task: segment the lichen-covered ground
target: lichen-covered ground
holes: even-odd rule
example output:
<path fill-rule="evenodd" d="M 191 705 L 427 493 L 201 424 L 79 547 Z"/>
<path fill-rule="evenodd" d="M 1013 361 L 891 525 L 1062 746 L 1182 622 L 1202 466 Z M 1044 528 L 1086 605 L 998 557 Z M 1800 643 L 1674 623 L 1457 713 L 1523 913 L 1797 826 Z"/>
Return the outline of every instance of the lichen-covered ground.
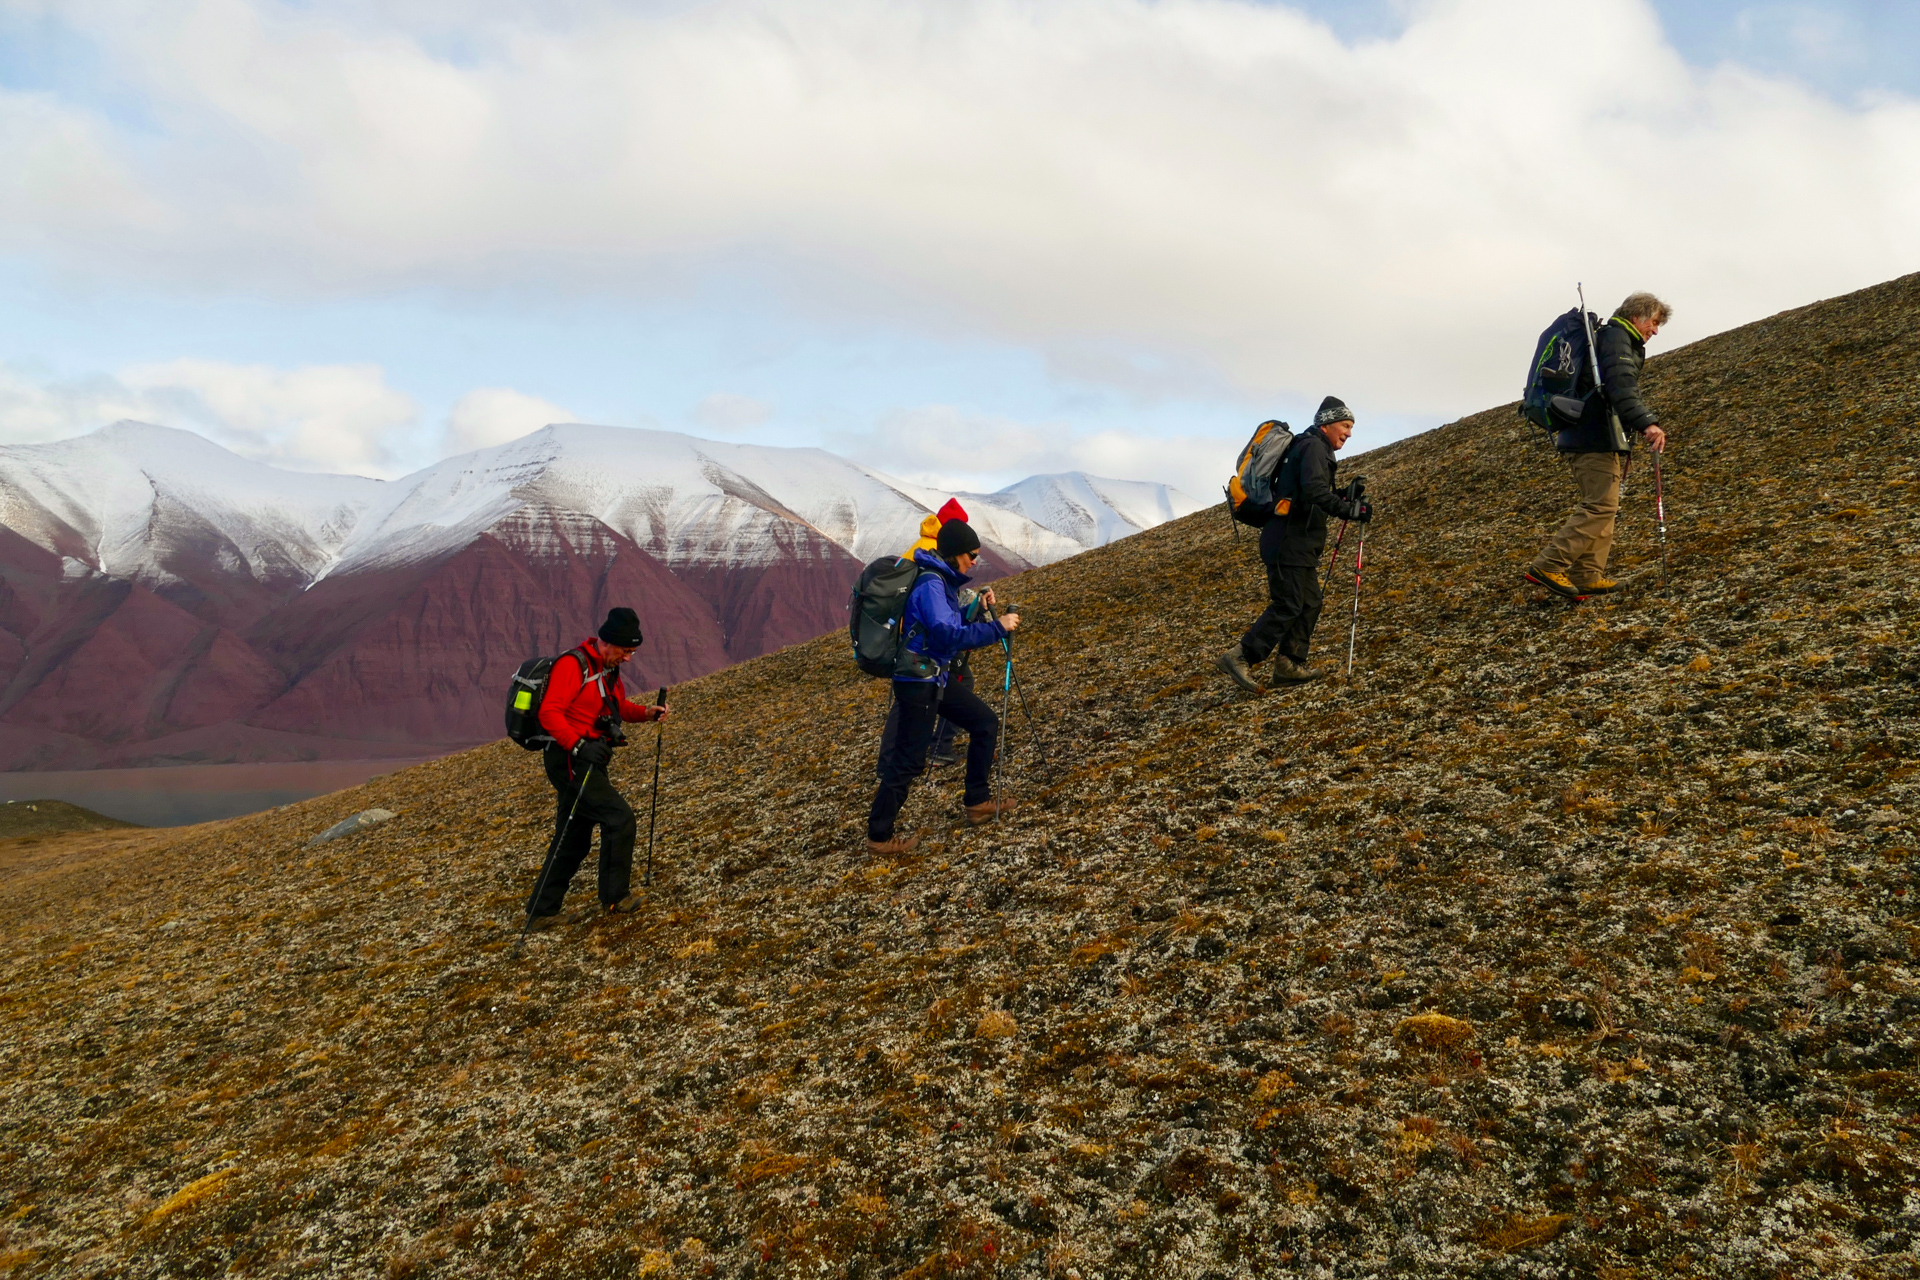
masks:
<path fill-rule="evenodd" d="M 503 743 L 272 813 L 185 832 L 0 886 L 5 972 L 0 1051 L 0 1268 L 21 1276 L 1243 1276 L 1270 1275 L 1915 1276 L 1920 1212 L 1920 931 L 1913 923 L 1920 554 L 1920 276 L 1699 342 L 1651 364 L 1648 391 L 1671 427 L 1671 577 L 1574 610 L 1519 588 L 1517 571 L 1571 499 L 1562 463 L 1504 408 L 1362 458 L 1383 515 L 1369 535 L 1356 679 L 1249 699 L 1210 666 L 1261 605 L 1258 560 L 1216 509 L 1008 582 L 1029 620 L 1016 652 L 1040 736 L 1018 715 L 1007 777 L 1026 805 L 999 828 L 962 831 L 952 771 L 915 793 L 905 820 L 927 838 L 911 857 L 875 862 L 861 839 L 885 688 L 856 674 L 832 637 L 682 687 L 666 742 L 658 888 L 648 911 L 538 934 L 518 961 L 508 953 L 550 818 L 535 759 Z M 1653 548 L 1645 467 L 1633 476 L 1621 551 L 1644 568 Z M 309 850 L 309 835 L 375 804 L 401 815 L 364 835 Z M 1331 594 L 1321 652 L 1344 650 L 1351 577 Z M 646 746 L 615 767 L 644 806 Z"/>

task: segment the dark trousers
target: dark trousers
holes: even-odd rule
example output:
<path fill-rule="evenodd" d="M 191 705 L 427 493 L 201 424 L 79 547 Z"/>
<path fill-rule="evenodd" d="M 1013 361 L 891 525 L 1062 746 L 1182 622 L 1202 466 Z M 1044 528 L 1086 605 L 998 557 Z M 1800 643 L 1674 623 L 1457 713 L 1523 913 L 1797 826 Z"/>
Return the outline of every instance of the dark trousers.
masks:
<path fill-rule="evenodd" d="M 913 779 L 922 772 L 938 719 L 949 720 L 969 736 L 963 804 L 979 804 L 991 798 L 990 775 L 999 729 L 998 717 L 971 689 L 950 684 L 944 691 L 934 683 L 895 681 L 893 691 L 900 718 L 896 737 L 880 763 L 880 781 L 869 816 L 869 839 L 884 842 L 893 835 L 895 819 L 906 800 Z"/>
<path fill-rule="evenodd" d="M 900 704 L 896 698 L 890 705 L 888 717 L 883 728 L 880 749 L 876 762 L 876 775 L 884 778 L 884 762 L 893 748 L 897 738 L 901 712 Z M 938 717 L 930 749 L 931 755 L 950 756 L 957 730 L 954 720 Z M 949 671 L 948 687 L 971 692 L 973 688 L 973 678 L 970 667 L 955 667 Z"/>
<path fill-rule="evenodd" d="M 1242 655 L 1249 664 L 1258 664 L 1276 650 L 1295 661 L 1304 663 L 1308 656 L 1310 640 L 1322 611 L 1323 599 L 1317 566 L 1300 567 L 1268 563 L 1267 568 L 1270 604 L 1241 639 Z"/>
<path fill-rule="evenodd" d="M 556 793 L 555 831 L 561 833 L 543 878 L 535 881 L 535 895 L 528 899 L 528 913 L 538 917 L 558 912 L 570 882 L 587 855 L 595 825 L 601 830 L 598 876 L 599 902 L 609 906 L 628 896 L 637 823 L 632 807 L 612 786 L 605 769 L 593 769 L 583 780 L 570 776 L 568 755 L 556 746 L 548 746 L 542 754 L 546 774 Z"/>

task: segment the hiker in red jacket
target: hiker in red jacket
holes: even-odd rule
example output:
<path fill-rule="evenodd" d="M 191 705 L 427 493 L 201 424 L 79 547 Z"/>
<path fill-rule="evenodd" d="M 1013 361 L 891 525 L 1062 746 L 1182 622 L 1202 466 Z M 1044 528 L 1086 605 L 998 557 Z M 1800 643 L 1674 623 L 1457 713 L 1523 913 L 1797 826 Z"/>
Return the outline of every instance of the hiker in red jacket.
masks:
<path fill-rule="evenodd" d="M 612 785 L 606 771 L 615 746 L 624 745 L 619 724 L 666 718 L 669 709 L 635 703 L 625 696 L 618 670 L 643 642 L 636 612 L 629 608 L 613 608 L 595 638 L 588 638 L 554 663 L 539 714 L 540 727 L 554 740 L 542 751 L 546 775 L 556 790 L 558 839 L 554 847 L 551 869 L 538 881 L 527 908 L 534 930 L 557 924 L 565 891 L 589 850 L 594 825 L 601 829 L 598 883 L 600 904 L 609 912 L 622 913 L 636 909 L 639 900 L 628 891 L 637 825 L 633 809 Z"/>

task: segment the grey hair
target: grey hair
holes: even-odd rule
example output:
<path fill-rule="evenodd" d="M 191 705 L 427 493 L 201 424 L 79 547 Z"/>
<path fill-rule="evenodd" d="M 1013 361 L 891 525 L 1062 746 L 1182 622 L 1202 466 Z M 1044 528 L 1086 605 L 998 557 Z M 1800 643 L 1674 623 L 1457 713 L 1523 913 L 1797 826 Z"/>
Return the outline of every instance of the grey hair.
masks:
<path fill-rule="evenodd" d="M 1648 320 L 1657 325 L 1664 325 L 1672 315 L 1672 307 L 1650 292 L 1641 291 L 1630 294 L 1620 305 L 1614 314 L 1630 321 Z"/>

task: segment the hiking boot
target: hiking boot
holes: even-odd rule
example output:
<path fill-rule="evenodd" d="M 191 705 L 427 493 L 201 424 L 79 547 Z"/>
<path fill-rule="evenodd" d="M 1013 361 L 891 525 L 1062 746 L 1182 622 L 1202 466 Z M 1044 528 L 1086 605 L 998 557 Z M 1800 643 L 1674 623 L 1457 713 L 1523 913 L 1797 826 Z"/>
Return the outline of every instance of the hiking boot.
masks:
<path fill-rule="evenodd" d="M 609 914 L 626 914 L 638 911 L 644 904 L 643 900 L 638 893 L 630 893 L 618 902 L 605 905 L 604 911 Z"/>
<path fill-rule="evenodd" d="M 919 842 L 919 835 L 901 836 L 896 834 L 883 841 L 876 841 L 870 838 L 868 842 L 869 854 L 876 856 L 893 856 L 911 851 Z"/>
<path fill-rule="evenodd" d="M 1531 568 L 1524 573 L 1524 580 L 1533 585 L 1540 586 L 1569 599 L 1578 599 L 1582 594 L 1566 575 L 1557 571 L 1544 571 Z"/>
<path fill-rule="evenodd" d="M 1276 655 L 1273 666 L 1273 678 L 1275 683 L 1303 683 L 1318 679 L 1323 673 L 1283 655 Z"/>
<path fill-rule="evenodd" d="M 535 916 L 526 924 L 526 931 L 532 933 L 545 932 L 561 926 L 567 922 L 564 916 L 558 912 L 550 914 Z"/>
<path fill-rule="evenodd" d="M 936 768 L 948 766 L 955 763 L 960 758 L 950 751 L 945 750 L 932 752 L 929 756 L 929 764 Z"/>
<path fill-rule="evenodd" d="M 1009 813 L 1017 807 L 1016 803 L 1011 797 L 999 797 L 986 800 L 974 805 L 965 806 L 966 821 L 969 826 L 978 826 L 994 821 L 999 814 Z"/>
<path fill-rule="evenodd" d="M 1232 648 L 1220 656 L 1216 663 L 1217 669 L 1229 676 L 1235 683 L 1248 692 L 1259 694 L 1264 692 L 1252 675 L 1241 649 L 1237 644 Z"/>
<path fill-rule="evenodd" d="M 1578 592 L 1583 595 L 1604 594 L 1618 590 L 1621 584 L 1617 580 L 1601 577 L 1579 587 Z"/>

